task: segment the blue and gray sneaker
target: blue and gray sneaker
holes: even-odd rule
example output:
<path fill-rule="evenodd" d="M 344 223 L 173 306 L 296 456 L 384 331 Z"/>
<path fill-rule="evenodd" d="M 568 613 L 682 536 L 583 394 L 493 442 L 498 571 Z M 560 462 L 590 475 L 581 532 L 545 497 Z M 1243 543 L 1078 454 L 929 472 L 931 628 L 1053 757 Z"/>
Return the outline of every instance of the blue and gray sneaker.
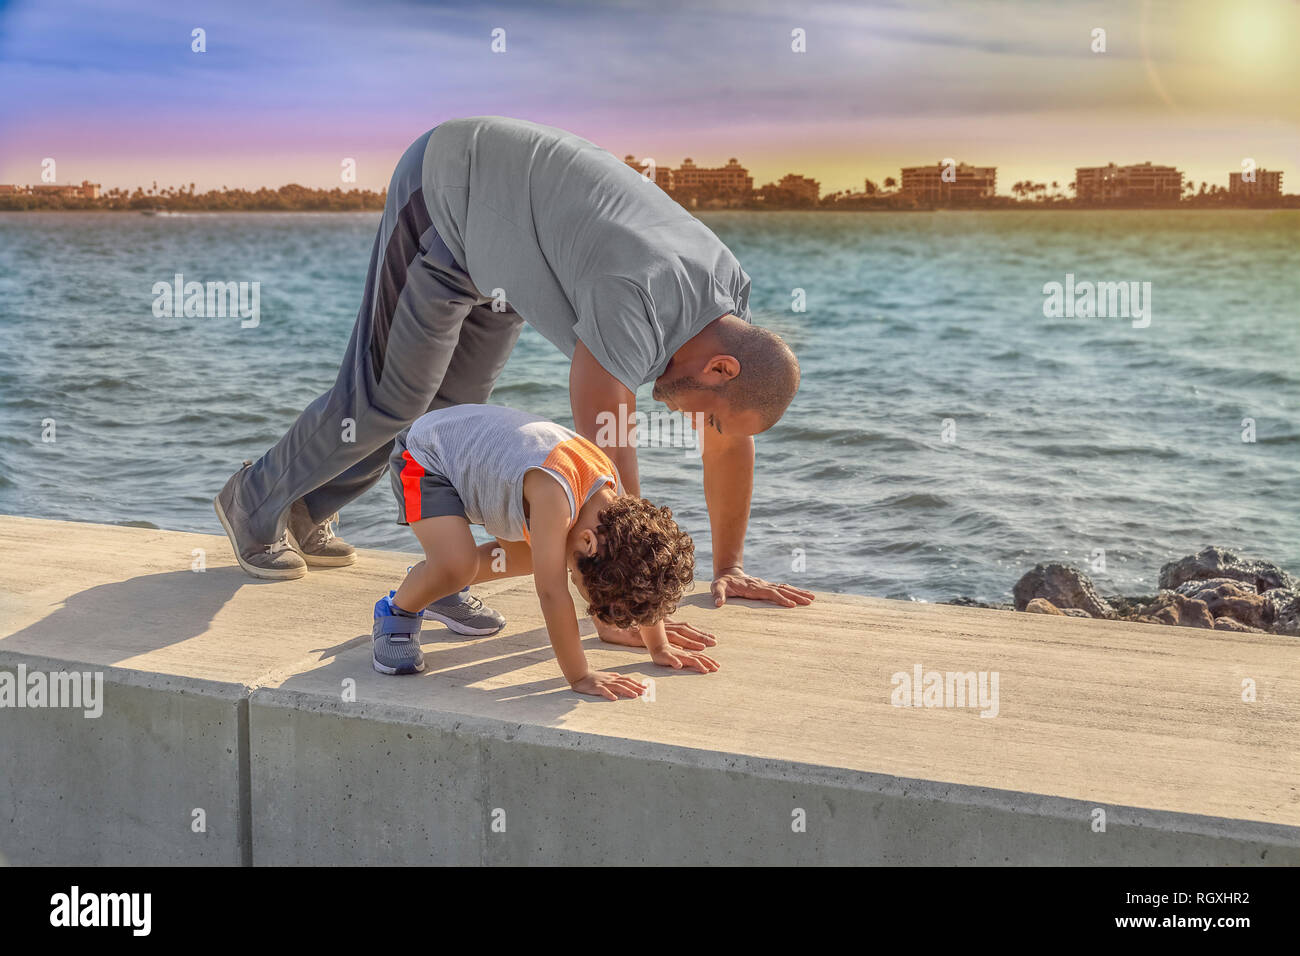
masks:
<path fill-rule="evenodd" d="M 424 620 L 440 622 L 456 633 L 467 636 L 483 636 L 493 634 L 505 627 L 505 617 L 498 612 L 488 607 L 471 594 L 467 586 L 461 591 L 430 603 L 422 612 Z M 389 597 L 393 597 L 396 592 L 391 591 Z"/>
<path fill-rule="evenodd" d="M 418 615 L 405 615 L 398 612 L 391 604 L 391 594 L 377 601 L 374 610 L 374 622 L 372 630 L 374 670 L 384 674 L 393 675 L 421 673 L 426 667 L 419 639 L 423 618 Z"/>

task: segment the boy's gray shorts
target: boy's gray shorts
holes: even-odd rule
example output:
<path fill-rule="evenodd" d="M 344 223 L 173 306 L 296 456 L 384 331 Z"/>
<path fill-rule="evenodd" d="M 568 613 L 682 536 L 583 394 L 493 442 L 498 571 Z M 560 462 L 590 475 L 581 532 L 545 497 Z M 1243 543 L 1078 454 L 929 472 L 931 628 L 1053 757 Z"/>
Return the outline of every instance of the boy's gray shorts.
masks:
<path fill-rule="evenodd" d="M 445 476 L 427 470 L 409 454 L 405 442 L 406 430 L 396 438 L 389 461 L 389 469 L 392 486 L 398 505 L 398 524 L 407 525 L 423 519 L 444 516 L 458 516 L 468 520 L 462 500 Z"/>

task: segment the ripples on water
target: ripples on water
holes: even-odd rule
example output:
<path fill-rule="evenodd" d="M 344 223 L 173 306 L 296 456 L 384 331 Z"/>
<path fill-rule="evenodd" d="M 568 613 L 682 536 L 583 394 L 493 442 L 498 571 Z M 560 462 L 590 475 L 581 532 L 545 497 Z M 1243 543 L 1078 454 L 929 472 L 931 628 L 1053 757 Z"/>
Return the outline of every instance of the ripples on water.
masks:
<path fill-rule="evenodd" d="M 961 594 L 1002 601 L 1021 572 L 1041 559 L 1084 562 L 1094 549 L 1106 549 L 1107 572 L 1093 575 L 1105 592 L 1151 592 L 1160 563 L 1213 541 L 1300 569 L 1300 212 L 1134 212 L 890 214 L 721 213 L 704 216 L 753 276 L 754 318 L 784 334 L 803 362 L 803 388 L 783 422 L 759 439 L 759 463 L 746 562 L 754 572 L 822 589 L 937 601 Z M 0 214 L 0 512 L 217 532 L 209 500 L 242 458 L 259 456 L 334 376 L 357 310 L 377 216 L 368 214 L 208 215 L 154 218 L 124 214 Z M 155 320 L 150 286 L 178 272 L 190 279 L 261 281 L 261 325 L 247 330 L 231 319 Z M 1045 319 L 1041 288 L 1069 272 L 1079 280 L 1151 281 L 1155 318 L 1146 330 L 1119 319 Z M 564 358 L 527 328 L 493 398 L 570 424 Z M 672 508 L 698 539 L 703 569 L 710 560 L 698 462 L 672 448 L 641 451 L 642 487 Z M 415 550 L 410 533 L 391 523 L 390 492 L 384 482 L 345 512 L 342 530 L 357 545 Z M 1257 420 L 1258 442 L 1240 441 L 1243 417 Z M 807 312 L 789 310 L 794 288 L 807 290 Z M 56 444 L 39 440 L 45 418 L 56 419 Z M 945 418 L 955 420 L 956 442 L 940 437 Z M 796 548 L 804 553 L 805 571 L 790 568 Z"/>

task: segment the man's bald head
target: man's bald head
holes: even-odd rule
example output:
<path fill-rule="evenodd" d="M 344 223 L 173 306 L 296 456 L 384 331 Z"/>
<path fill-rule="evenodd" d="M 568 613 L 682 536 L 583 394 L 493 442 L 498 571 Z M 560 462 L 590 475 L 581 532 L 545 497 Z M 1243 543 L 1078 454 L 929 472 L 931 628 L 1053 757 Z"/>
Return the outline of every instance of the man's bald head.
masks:
<path fill-rule="evenodd" d="M 750 425 L 743 430 L 751 434 L 767 430 L 781 418 L 797 391 L 800 381 L 800 368 L 795 355 L 780 337 L 771 331 L 731 316 L 725 316 L 712 323 L 678 352 L 670 366 L 655 384 L 654 397 L 687 412 L 719 413 L 718 398 L 724 403 L 728 418 L 734 421 L 742 417 Z"/>

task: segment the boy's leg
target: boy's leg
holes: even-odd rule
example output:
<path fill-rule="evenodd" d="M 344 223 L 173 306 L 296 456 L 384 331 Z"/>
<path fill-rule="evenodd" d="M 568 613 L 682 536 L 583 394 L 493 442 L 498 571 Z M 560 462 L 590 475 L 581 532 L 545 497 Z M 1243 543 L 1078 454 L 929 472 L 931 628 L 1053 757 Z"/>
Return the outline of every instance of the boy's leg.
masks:
<path fill-rule="evenodd" d="M 441 596 L 458 591 L 470 583 L 477 574 L 479 562 L 478 550 L 467 519 L 449 515 L 418 520 L 411 526 L 425 553 L 425 559 L 412 567 L 392 599 L 394 605 L 410 614 L 418 614 L 431 602 Z"/>
<path fill-rule="evenodd" d="M 471 585 L 484 583 L 501 579 L 532 574 L 532 558 L 531 549 L 527 542 L 520 541 L 505 541 L 498 539 L 478 546 L 478 571 Z"/>
<path fill-rule="evenodd" d="M 374 669 L 387 674 L 421 673 L 425 666 L 419 640 L 424 606 L 439 593 L 437 587 L 462 588 L 476 573 L 478 557 L 464 507 L 457 492 L 442 475 L 426 471 L 407 451 L 404 432 L 394 441 L 390 458 L 390 475 L 398 509 L 398 523 L 412 525 L 427 557 L 412 568 L 398 590 L 382 597 L 375 605 L 372 634 Z"/>
<path fill-rule="evenodd" d="M 495 382 L 506 364 L 522 327 L 522 318 L 512 310 L 496 313 L 487 304 L 473 307 L 462 324 L 456 349 L 438 392 L 429 410 L 460 404 L 480 404 L 488 400 Z M 438 598 L 425 609 L 424 616 L 445 625 L 456 633 L 467 636 L 482 636 L 495 633 L 505 626 L 505 617 L 486 605 L 467 588 Z M 331 487 L 327 486 L 307 497 L 309 501 L 319 496 L 325 500 L 321 510 L 332 507 Z M 345 483 L 367 466 L 364 462 L 331 484 Z M 383 460 L 376 456 L 371 467 L 376 465 L 382 470 Z M 403 463 L 397 461 L 395 468 L 400 471 Z"/>

